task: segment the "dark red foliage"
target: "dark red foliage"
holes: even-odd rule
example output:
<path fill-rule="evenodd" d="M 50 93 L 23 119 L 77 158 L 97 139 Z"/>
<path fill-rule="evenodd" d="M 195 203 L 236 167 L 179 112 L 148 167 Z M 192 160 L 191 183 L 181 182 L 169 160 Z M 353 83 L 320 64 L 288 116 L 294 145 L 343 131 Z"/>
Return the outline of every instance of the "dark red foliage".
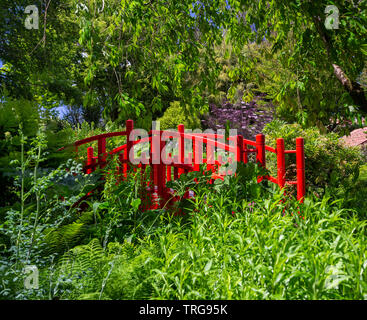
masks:
<path fill-rule="evenodd" d="M 209 113 L 202 122 L 204 128 L 209 128 L 215 131 L 219 129 L 225 129 L 227 121 L 229 121 L 230 129 L 237 129 L 237 134 L 244 135 L 242 136 L 246 139 L 254 140 L 257 133 L 261 133 L 265 125 L 273 120 L 274 116 L 274 105 L 265 98 L 265 94 L 259 94 L 249 103 L 243 101 L 234 105 L 228 101 L 219 106 L 211 104 Z M 267 103 L 260 106 L 257 102 L 261 100 Z"/>

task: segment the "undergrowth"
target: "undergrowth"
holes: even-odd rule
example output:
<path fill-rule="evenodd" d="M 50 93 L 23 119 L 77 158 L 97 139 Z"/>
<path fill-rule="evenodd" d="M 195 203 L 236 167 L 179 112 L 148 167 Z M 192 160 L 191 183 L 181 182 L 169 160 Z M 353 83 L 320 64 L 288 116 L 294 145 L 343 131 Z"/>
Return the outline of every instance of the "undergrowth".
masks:
<path fill-rule="evenodd" d="M 273 199 L 258 200 L 254 203 L 244 200 L 234 206 L 225 202 L 223 195 L 209 195 L 204 199 L 197 198 L 194 203 L 194 209 L 187 213 L 188 218 L 159 215 L 159 226 L 153 234 L 141 237 L 134 242 L 110 242 L 105 249 L 97 239 L 93 239 L 88 245 L 78 246 L 67 252 L 58 264 L 55 280 L 62 278 L 72 279 L 67 290 L 60 294 L 59 298 L 66 299 L 274 299 L 367 299 L 366 222 L 359 221 L 356 216 L 338 207 L 338 203 L 325 198 L 321 201 L 307 200 L 302 209 L 303 217 L 298 216 L 296 204 L 291 208 L 286 208 Z"/>
<path fill-rule="evenodd" d="M 104 171 L 111 172 L 102 181 L 98 173 L 87 177 L 72 163 L 44 175 L 35 170 L 27 188 L 25 170 L 32 164 L 25 162 L 18 167 L 22 173 L 17 183 L 19 203 L 6 213 L 6 222 L 2 224 L 1 279 L 1 298 L 10 299 L 304 299 L 367 299 L 367 253 L 366 222 L 358 211 L 345 208 L 343 199 L 335 197 L 335 193 L 327 192 L 321 199 L 309 194 L 303 205 L 266 182 L 257 183 L 257 177 L 264 172 L 256 165 L 237 166 L 237 176 L 228 176 L 211 184 L 203 173 L 194 172 L 181 175 L 180 180 L 168 183 L 180 200 L 177 205 L 142 212 L 141 207 L 144 177 L 138 169 L 118 184 L 112 170 L 116 164 L 111 163 Z M 24 267 L 30 264 L 39 268 L 39 288 L 30 290 L 24 287 Z M 34 150 L 27 155 L 37 163 L 41 160 L 42 144 L 41 140 L 34 142 Z M 78 208 L 71 206 L 81 195 L 91 191 L 92 185 L 100 187 Z M 191 200 L 183 197 L 188 187 L 196 194 Z"/>

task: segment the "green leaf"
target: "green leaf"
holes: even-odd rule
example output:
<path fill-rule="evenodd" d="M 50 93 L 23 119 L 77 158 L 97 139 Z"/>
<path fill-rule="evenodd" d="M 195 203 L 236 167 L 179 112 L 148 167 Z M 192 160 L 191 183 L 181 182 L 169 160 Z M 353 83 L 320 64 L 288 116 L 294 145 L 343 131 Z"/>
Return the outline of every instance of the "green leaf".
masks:
<path fill-rule="evenodd" d="M 141 199 L 139 198 L 135 199 L 133 199 L 131 203 L 132 208 L 133 206 L 134 211 L 137 211 L 141 203 Z"/>
<path fill-rule="evenodd" d="M 213 263 L 212 259 L 210 259 L 205 266 L 203 271 L 205 272 L 203 273 L 206 273 L 210 270 L 212 266 L 212 261 Z"/>

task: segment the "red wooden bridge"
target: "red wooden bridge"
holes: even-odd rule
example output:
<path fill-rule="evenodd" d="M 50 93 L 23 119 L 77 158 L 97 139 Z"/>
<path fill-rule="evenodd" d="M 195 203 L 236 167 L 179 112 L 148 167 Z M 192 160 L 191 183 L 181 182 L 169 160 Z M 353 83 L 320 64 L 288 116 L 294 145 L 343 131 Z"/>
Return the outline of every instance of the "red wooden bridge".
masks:
<path fill-rule="evenodd" d="M 147 188 L 149 201 L 144 205 L 143 210 L 162 207 L 170 196 L 170 191 L 166 185 L 167 181 L 175 180 L 179 178 L 181 174 L 193 171 L 200 171 L 200 164 L 205 164 L 207 170 L 212 170 L 210 182 L 215 179 L 223 179 L 224 174 L 233 174 L 230 170 L 220 174 L 219 170 L 224 163 L 220 155 L 215 160 L 215 148 L 224 152 L 232 153 L 234 157 L 227 157 L 229 163 L 239 162 L 248 163 L 250 153 L 255 154 L 257 163 L 266 169 L 266 152 L 276 153 L 277 161 L 277 177 L 266 175 L 258 177 L 258 182 L 265 179 L 283 188 L 287 185 L 297 185 L 297 199 L 302 203 L 305 196 L 305 171 L 304 138 L 296 138 L 296 150 L 285 150 L 284 140 L 280 137 L 276 141 L 276 148 L 265 145 L 265 138 L 264 134 L 258 134 L 255 141 L 245 139 L 240 135 L 228 137 L 226 143 L 223 135 L 208 133 L 186 133 L 183 125 L 179 125 L 177 131 L 169 131 L 151 130 L 148 136 L 135 140 L 136 133 L 134 129 L 134 124 L 132 120 L 126 120 L 126 131 L 101 134 L 77 141 L 73 144 L 77 151 L 79 146 L 94 142 L 98 143 L 97 155 L 94 155 L 93 147 L 87 147 L 87 160 L 84 166 L 85 173 L 90 174 L 98 168 L 102 169 L 106 166 L 109 156 L 118 156 L 118 172 L 124 179 L 131 167 L 140 168 L 144 171 L 150 165 L 150 175 Z M 285 177 L 286 172 L 285 159 L 287 154 L 296 154 L 297 177 L 296 181 L 288 181 Z M 106 139 L 120 136 L 127 136 L 127 142 L 123 145 L 109 151 L 106 150 Z M 167 142 L 177 139 L 178 143 L 178 154 L 174 156 L 166 151 Z M 149 154 L 147 158 L 146 152 L 141 152 L 140 158 L 134 155 L 136 145 L 149 145 Z M 188 153 L 184 143 L 192 146 Z M 206 158 L 202 157 L 205 153 Z"/>

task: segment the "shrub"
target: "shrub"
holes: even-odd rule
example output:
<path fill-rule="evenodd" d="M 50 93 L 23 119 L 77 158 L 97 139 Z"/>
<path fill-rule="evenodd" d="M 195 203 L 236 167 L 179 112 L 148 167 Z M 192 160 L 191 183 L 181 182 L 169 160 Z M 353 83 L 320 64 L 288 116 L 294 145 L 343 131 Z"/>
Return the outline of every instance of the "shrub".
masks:
<path fill-rule="evenodd" d="M 167 109 L 162 117 L 157 120 L 160 121 L 160 130 L 175 129 L 180 124 L 184 124 L 185 127 L 193 129 L 201 129 L 200 121 L 198 118 L 191 116 L 189 112 L 186 108 L 181 105 L 179 101 L 175 101 L 170 103 L 170 105 Z"/>
<path fill-rule="evenodd" d="M 362 157 L 364 162 L 367 162 L 367 145 L 365 144 L 363 145 L 362 145 L 360 149 L 361 151 Z"/>
<path fill-rule="evenodd" d="M 252 101 L 248 102 L 241 101 L 240 103 L 234 104 L 226 102 L 218 106 L 213 104 L 210 107 L 210 111 L 203 121 L 202 125 L 215 131 L 219 129 L 225 129 L 228 123 L 231 129 L 237 129 L 238 134 L 244 135 L 244 138 L 253 140 L 257 134 L 261 132 L 266 124 L 273 120 L 274 106 L 268 102 L 266 97 L 264 94 L 260 94 L 255 97 L 254 96 Z"/>
<path fill-rule="evenodd" d="M 207 197 L 195 198 L 193 210 L 187 210 L 188 221 L 163 216 L 159 223 L 163 226 L 150 236 L 141 237 L 136 244 L 111 242 L 104 251 L 98 241 L 93 240 L 90 244 L 74 248 L 64 256 L 56 269 L 60 271 L 51 279 L 52 286 L 62 289 L 60 299 L 171 299 L 178 300 L 213 299 L 308 299 L 367 299 L 366 270 L 366 239 L 364 235 L 366 224 L 353 215 L 346 218 L 348 211 L 338 207 L 338 202 L 326 197 L 316 202 L 312 196 L 305 201 L 302 212 L 304 219 L 293 214 L 299 204 L 295 202 L 285 209 L 277 197 L 265 199 L 259 198 L 255 204 L 242 199 L 230 204 L 221 192 L 206 192 Z"/>
<path fill-rule="evenodd" d="M 362 157 L 359 148 L 345 146 L 340 140 L 337 134 L 333 133 L 321 134 L 317 128 L 302 129 L 301 125 L 297 124 L 287 124 L 283 121 L 275 120 L 267 125 L 264 129 L 266 136 L 266 144 L 275 147 L 276 145 L 276 138 L 284 137 L 286 150 L 295 149 L 295 139 L 302 136 L 305 140 L 306 184 L 312 188 L 325 190 L 327 186 L 335 187 L 340 186 L 346 187 L 358 178 L 359 168 L 362 163 Z M 296 172 L 295 167 L 296 158 L 294 154 L 290 154 L 286 156 L 286 165 L 289 169 L 287 173 L 287 179 L 295 179 Z M 267 161 L 273 169 L 276 168 L 276 157 L 268 157 Z M 355 179 L 350 179 L 351 175 Z"/>

